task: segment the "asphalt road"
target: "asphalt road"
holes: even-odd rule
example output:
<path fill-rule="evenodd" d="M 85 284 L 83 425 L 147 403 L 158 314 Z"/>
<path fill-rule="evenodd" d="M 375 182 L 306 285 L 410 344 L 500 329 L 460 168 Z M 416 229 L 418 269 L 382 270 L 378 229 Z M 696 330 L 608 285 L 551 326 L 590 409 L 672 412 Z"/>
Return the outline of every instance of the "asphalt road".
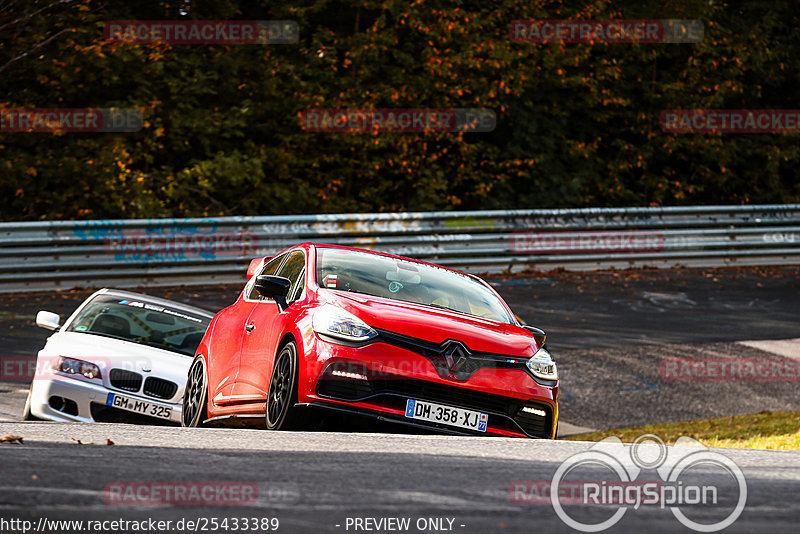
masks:
<path fill-rule="evenodd" d="M 520 481 L 540 481 L 548 486 L 560 464 L 593 444 L 578 442 L 368 434 L 271 432 L 255 430 L 162 428 L 145 432 L 136 426 L 41 423 L 0 423 L 0 434 L 24 435 L 24 445 L 0 443 L 0 519 L 23 518 L 37 523 L 40 518 L 86 520 L 141 519 L 170 520 L 207 518 L 278 518 L 280 533 L 367 532 L 355 529 L 355 518 L 409 518 L 410 526 L 403 532 L 440 531 L 471 533 L 552 531 L 572 532 L 556 514 L 552 504 L 532 502 L 535 494 L 517 489 Z M 800 514 L 796 499 L 800 491 L 800 452 L 717 450 L 741 469 L 746 482 L 747 500 L 740 518 L 724 532 L 756 532 L 769 525 L 769 532 L 796 532 Z M 233 495 L 216 493 L 199 504 L 167 505 L 139 501 L 155 494 L 125 493 L 129 483 L 147 484 L 156 481 L 160 490 L 175 483 L 222 482 L 254 488 L 257 498 L 232 503 Z M 715 523 L 731 513 L 740 488 L 720 469 L 710 465 L 696 468 L 679 479 L 683 485 L 717 486 L 719 503 L 679 508 L 697 522 Z M 610 532 L 666 532 L 687 531 L 667 508 L 645 505 L 637 509 L 630 508 Z M 616 505 L 563 505 L 569 516 L 588 523 L 611 517 Z M 595 467 L 582 473 L 580 480 L 608 480 L 610 472 Z M 444 528 L 417 528 L 417 521 L 433 518 L 444 519 Z M 660 480 L 654 471 L 642 471 L 635 480 Z M 658 448 L 649 445 L 637 453 L 643 458 Z M 529 482 L 520 487 L 533 488 Z"/>

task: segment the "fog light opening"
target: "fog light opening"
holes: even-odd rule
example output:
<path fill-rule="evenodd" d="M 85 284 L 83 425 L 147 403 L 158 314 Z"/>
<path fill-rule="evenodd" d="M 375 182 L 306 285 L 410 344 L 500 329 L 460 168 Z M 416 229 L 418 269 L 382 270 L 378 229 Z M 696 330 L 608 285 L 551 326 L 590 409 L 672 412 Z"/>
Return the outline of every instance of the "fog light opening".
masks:
<path fill-rule="evenodd" d="M 358 373 L 346 371 L 336 370 L 332 370 L 331 375 L 336 377 L 354 379 L 367 381 L 368 379 L 366 375 Z"/>
<path fill-rule="evenodd" d="M 522 412 L 544 417 L 546 416 L 546 412 L 543 410 L 538 408 L 530 407 L 527 406 L 522 408 Z"/>

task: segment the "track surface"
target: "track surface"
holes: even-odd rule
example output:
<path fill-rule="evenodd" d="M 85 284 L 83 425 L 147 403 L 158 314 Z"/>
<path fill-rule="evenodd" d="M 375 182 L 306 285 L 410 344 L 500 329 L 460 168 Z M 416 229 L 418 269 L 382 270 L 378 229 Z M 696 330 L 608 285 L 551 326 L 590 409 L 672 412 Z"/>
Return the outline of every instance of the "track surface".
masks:
<path fill-rule="evenodd" d="M 281 532 L 367 532 L 346 527 L 348 518 L 410 517 L 413 533 L 418 518 L 452 518 L 452 532 L 527 532 L 538 530 L 570 531 L 549 505 L 511 502 L 508 488 L 516 480 L 550 481 L 561 461 L 591 446 L 587 443 L 336 432 L 274 433 L 254 430 L 151 428 L 122 425 L 77 425 L 11 422 L 19 417 L 27 383 L 0 382 L 0 437 L 23 435 L 24 445 L 0 443 L 0 518 L 143 519 L 278 517 Z M 550 273 L 491 279 L 521 318 L 548 331 L 548 344 L 558 360 L 562 376 L 561 420 L 594 428 L 781 409 L 800 409 L 795 382 L 668 382 L 659 377 L 659 361 L 669 356 L 779 356 L 738 343 L 742 340 L 800 338 L 800 285 L 797 268 L 675 270 L 590 273 Z M 800 518 L 796 495 L 800 494 L 800 452 L 722 451 L 742 468 L 748 484 L 748 503 L 741 517 L 726 532 L 795 531 Z M 102 493 L 106 484 L 121 481 L 231 481 L 257 484 L 260 494 L 257 504 L 247 506 L 109 506 Z M 0 303 L 0 357 L 34 355 L 48 334 L 32 325 L 36 310 L 49 309 L 65 316 L 91 292 L 87 290 L 5 297 Z M 611 531 L 672 532 L 685 529 L 668 510 L 644 507 L 629 511 Z M 233 301 L 239 288 L 230 286 L 199 289 L 155 289 L 148 292 L 217 310 Z M 704 484 L 719 481 L 713 470 L 700 469 L 692 475 Z M 607 507 L 579 508 L 584 518 L 611 515 Z M 700 519 L 719 520 L 717 508 L 695 510 Z M 73 439 L 99 445 L 79 445 Z"/>
<path fill-rule="evenodd" d="M 552 531 L 569 532 L 549 504 L 516 503 L 509 498 L 509 486 L 519 480 L 550 481 L 560 462 L 589 447 L 590 443 L 455 437 L 325 433 L 271 433 L 255 430 L 169 428 L 143 434 L 141 427 L 122 425 L 74 425 L 50 423 L 2 423 L 0 433 L 14 432 L 27 435 L 24 445 L 3 445 L 1 456 L 0 517 L 95 519 L 167 519 L 209 517 L 278 517 L 282 533 L 355 532 L 345 528 L 348 517 L 409 517 L 413 523 L 420 518 L 452 518 L 453 532 L 474 533 Z M 748 500 L 742 516 L 727 532 L 755 532 L 768 523 L 770 532 L 795 532 L 798 518 L 797 497 L 800 492 L 800 452 L 735 451 L 726 449 L 723 453 L 739 465 L 747 480 Z M 108 506 L 103 491 L 106 484 L 131 481 L 205 481 L 209 480 L 254 483 L 259 487 L 259 502 L 245 506 Z M 675 532 L 685 530 L 667 509 L 644 507 L 629 511 L 612 531 Z M 685 481 L 724 484 L 714 469 L 700 469 Z M 725 517 L 710 506 L 697 511 L 697 519 L 713 522 Z M 581 510 L 590 517 L 609 516 L 609 509 L 597 506 Z M 116 446 L 76 444 L 71 438 L 102 444 L 111 439 Z M 649 472 L 638 479 L 657 480 L 656 474 Z"/>

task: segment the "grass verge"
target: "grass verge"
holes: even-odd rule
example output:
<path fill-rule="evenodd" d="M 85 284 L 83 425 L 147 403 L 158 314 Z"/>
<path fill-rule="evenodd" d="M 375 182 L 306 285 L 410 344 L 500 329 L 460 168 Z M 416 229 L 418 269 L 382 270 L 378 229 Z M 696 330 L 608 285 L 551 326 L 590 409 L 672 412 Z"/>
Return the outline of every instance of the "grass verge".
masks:
<path fill-rule="evenodd" d="M 710 447 L 782 450 L 800 450 L 800 412 L 772 412 L 766 411 L 757 414 L 649 425 L 608 430 L 570 436 L 562 439 L 577 441 L 597 441 L 610 436 L 617 436 L 624 442 L 632 442 L 639 436 L 645 434 L 656 434 L 667 444 L 672 444 L 681 436 L 691 437 Z"/>

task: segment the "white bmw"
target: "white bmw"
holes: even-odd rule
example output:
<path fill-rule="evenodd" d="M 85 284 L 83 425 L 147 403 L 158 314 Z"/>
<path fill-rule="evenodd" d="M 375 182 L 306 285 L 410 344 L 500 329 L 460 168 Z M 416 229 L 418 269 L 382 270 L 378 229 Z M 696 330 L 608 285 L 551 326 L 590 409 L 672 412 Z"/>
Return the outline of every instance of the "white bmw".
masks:
<path fill-rule="evenodd" d="M 193 356 L 214 314 L 205 310 L 168 300 L 126 291 L 101 288 L 81 304 L 62 326 L 59 322 L 59 316 L 51 312 L 39 311 L 36 320 L 37 325 L 55 331 L 38 354 L 36 371 L 26 403 L 23 417 L 27 420 L 38 418 L 64 422 L 122 422 L 148 424 L 180 424 L 184 388 Z"/>

